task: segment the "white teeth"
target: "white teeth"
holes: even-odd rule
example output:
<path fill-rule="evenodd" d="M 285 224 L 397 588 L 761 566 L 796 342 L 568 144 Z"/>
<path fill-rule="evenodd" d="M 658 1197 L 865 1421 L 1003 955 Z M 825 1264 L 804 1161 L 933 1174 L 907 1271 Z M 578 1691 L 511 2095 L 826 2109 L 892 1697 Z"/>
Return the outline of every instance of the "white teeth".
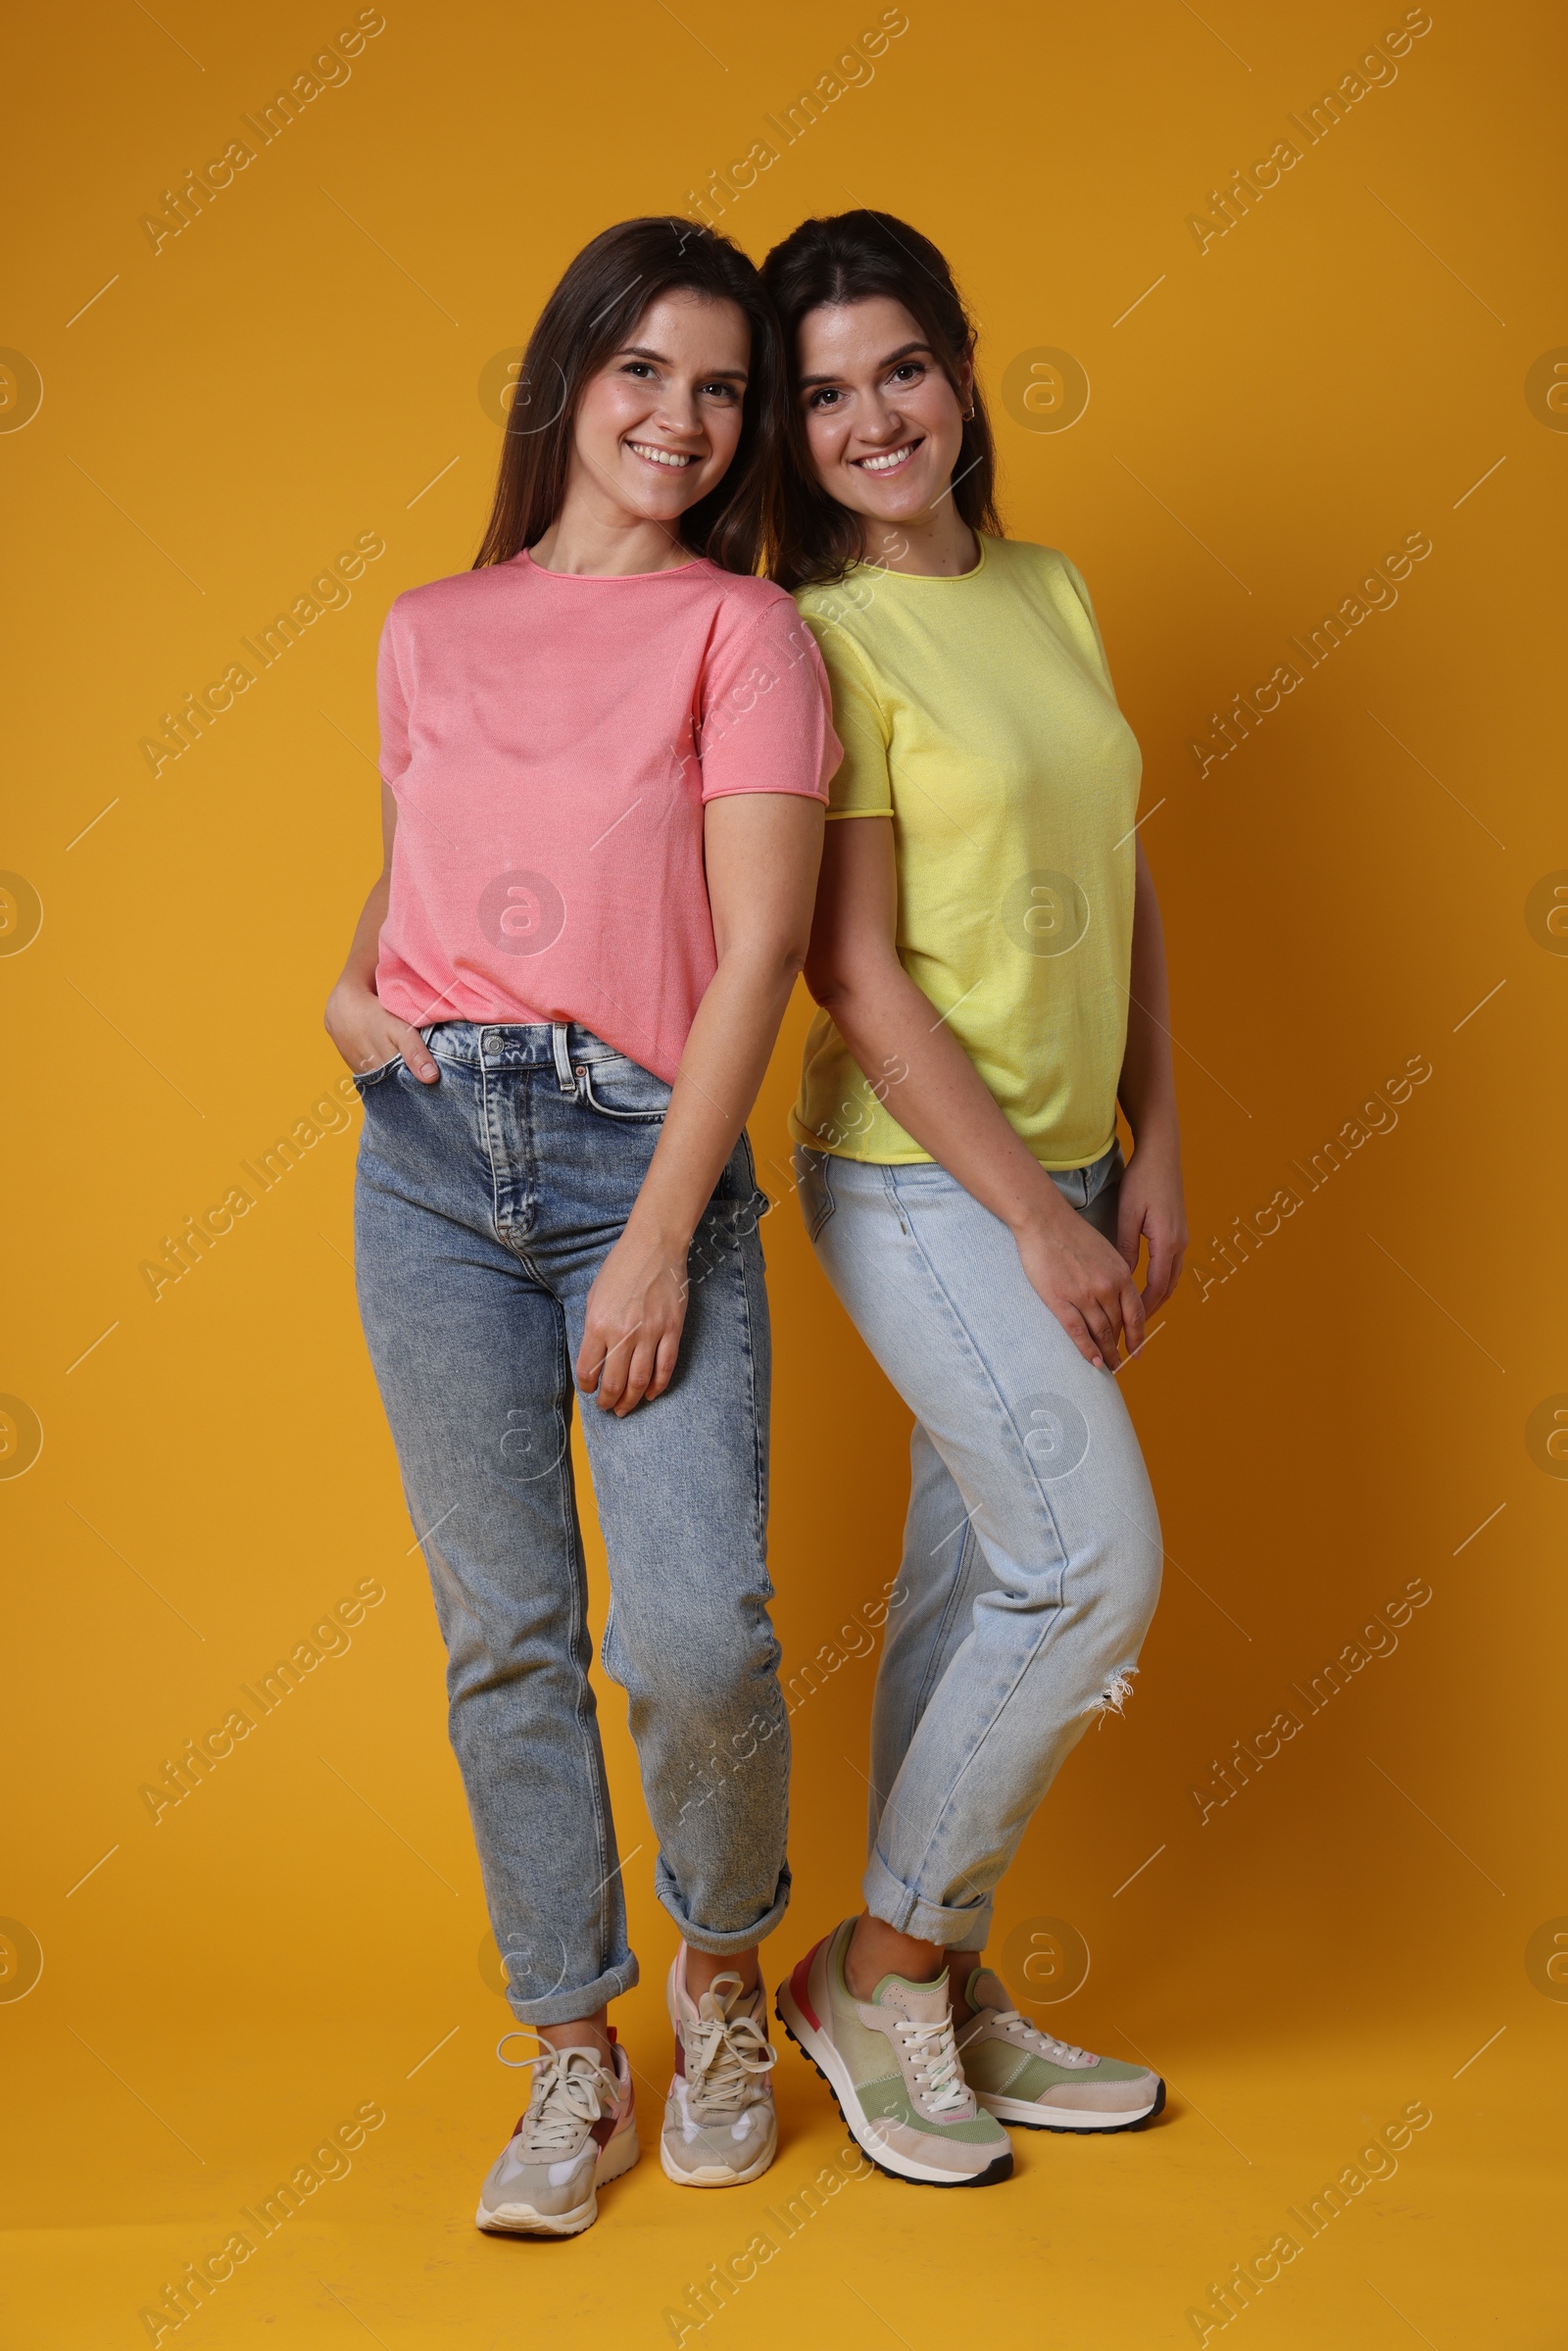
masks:
<path fill-rule="evenodd" d="M 696 462 L 692 455 L 683 455 L 659 449 L 654 446 L 633 441 L 628 444 L 635 453 L 652 462 L 676 469 L 683 469 Z"/>
<path fill-rule="evenodd" d="M 911 456 L 917 444 L 911 444 L 888 455 L 856 461 L 861 469 L 883 472 L 894 469 Z"/>

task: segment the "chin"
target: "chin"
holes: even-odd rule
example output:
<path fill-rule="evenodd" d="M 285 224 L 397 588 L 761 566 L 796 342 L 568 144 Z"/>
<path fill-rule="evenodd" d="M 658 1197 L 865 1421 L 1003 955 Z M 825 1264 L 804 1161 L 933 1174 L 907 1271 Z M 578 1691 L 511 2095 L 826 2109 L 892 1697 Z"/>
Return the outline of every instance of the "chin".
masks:
<path fill-rule="evenodd" d="M 904 523 L 928 512 L 931 501 L 930 494 L 924 485 L 901 483 L 894 487 L 890 486 L 875 503 L 862 503 L 857 509 L 869 518 L 884 523 Z"/>

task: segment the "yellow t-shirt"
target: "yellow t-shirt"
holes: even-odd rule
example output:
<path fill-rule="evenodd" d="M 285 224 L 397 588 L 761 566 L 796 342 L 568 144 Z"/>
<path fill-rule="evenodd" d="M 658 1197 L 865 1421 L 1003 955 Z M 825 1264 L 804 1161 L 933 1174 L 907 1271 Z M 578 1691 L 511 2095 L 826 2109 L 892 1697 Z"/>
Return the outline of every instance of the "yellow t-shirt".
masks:
<path fill-rule="evenodd" d="M 858 564 L 841 584 L 797 592 L 832 680 L 835 725 L 846 755 L 831 784 L 829 820 L 892 816 L 899 891 L 898 954 L 906 969 L 957 1038 L 1009 1121 L 1048 1169 L 1087 1166 L 1110 1148 L 1126 1026 L 1141 751 L 1117 705 L 1086 587 L 1073 564 L 1055 550 L 982 536 L 979 566 L 960 577 L 920 576 Z M 868 1084 L 828 1015 L 818 1009 L 809 1032 L 792 1132 L 799 1143 L 880 1164 L 930 1159 L 897 1122 L 898 1069 Z"/>

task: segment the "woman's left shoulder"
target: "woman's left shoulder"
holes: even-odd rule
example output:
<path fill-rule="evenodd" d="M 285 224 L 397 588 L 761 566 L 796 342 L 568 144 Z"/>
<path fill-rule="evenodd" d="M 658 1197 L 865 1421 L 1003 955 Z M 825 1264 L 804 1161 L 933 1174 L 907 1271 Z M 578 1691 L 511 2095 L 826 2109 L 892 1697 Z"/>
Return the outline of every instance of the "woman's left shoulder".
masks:
<path fill-rule="evenodd" d="M 715 571 L 718 597 L 710 643 L 714 651 L 741 660 L 750 649 L 803 652 L 813 644 L 810 633 L 792 596 L 776 583 L 757 576 Z"/>
<path fill-rule="evenodd" d="M 987 562 L 1013 576 L 1047 585 L 1064 584 L 1072 588 L 1082 578 L 1070 559 L 1059 549 L 1042 544 L 1008 538 L 987 540 Z"/>
<path fill-rule="evenodd" d="M 1079 568 L 1061 549 L 1030 542 L 1007 539 L 988 543 L 988 560 L 1024 593 L 1047 604 L 1070 622 L 1094 617 L 1089 591 Z"/>
<path fill-rule="evenodd" d="M 713 566 L 712 577 L 722 606 L 733 622 L 740 628 L 749 628 L 770 614 L 792 620 L 797 615 L 793 598 L 777 583 L 756 575 L 728 572 Z"/>

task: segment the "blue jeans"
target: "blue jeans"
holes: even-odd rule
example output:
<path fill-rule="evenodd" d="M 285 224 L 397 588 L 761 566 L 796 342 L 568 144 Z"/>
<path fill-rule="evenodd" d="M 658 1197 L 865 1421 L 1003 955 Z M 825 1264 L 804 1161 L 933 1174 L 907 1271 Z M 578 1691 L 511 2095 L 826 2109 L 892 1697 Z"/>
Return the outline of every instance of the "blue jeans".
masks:
<path fill-rule="evenodd" d="M 637 1982 L 592 1688 L 586 1583 L 568 1437 L 588 1291 L 629 1215 L 657 1143 L 671 1089 L 581 1027 L 453 1023 L 422 1030 L 441 1076 L 426 1087 L 397 1059 L 358 1081 L 366 1111 L 356 1185 L 356 1253 L 361 1311 L 448 1651 L 449 1725 L 472 1818 L 491 1918 L 517 2018 L 532 2027 L 583 2018 Z M 743 1135 L 696 1232 L 678 1369 L 666 1393 L 620 1419 L 588 1403 L 581 1416 L 612 1586 L 602 1663 L 624 1690 L 659 1851 L 656 1890 L 685 1938 L 711 1954 L 743 1950 L 772 1932 L 786 1908 L 787 1717 L 778 1684 L 765 1545 L 770 1345 L 754 1165 Z"/>
<path fill-rule="evenodd" d="M 862 1892 L 871 1913 L 919 1939 L 972 1949 L 984 1943 L 996 1886 L 1059 1765 L 1098 1714 L 1122 1705 L 1158 1594 L 1163 1550 L 1152 1493 L 1115 1375 L 1089 1365 L 1026 1280 L 1011 1234 L 938 1164 L 869 1164 L 804 1149 L 794 1154 L 804 1211 L 818 1259 L 871 1352 L 913 1414 L 911 1498 L 872 1713 L 870 1849 Z M 1122 1159 L 1115 1146 L 1096 1164 L 1053 1178 L 1079 1212 L 1111 1238 Z"/>

